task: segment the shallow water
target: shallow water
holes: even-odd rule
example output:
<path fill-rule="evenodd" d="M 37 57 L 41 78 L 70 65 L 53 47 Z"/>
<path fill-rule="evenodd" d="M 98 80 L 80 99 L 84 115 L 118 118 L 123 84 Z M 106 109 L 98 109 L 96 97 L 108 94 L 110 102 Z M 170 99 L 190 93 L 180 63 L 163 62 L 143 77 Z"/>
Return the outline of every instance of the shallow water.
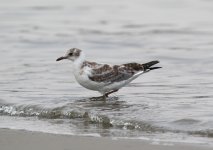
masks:
<path fill-rule="evenodd" d="M 36 0 L 26 1 L 0 0 L 0 33 L 1 53 L 0 66 L 0 128 L 11 128 L 56 133 L 79 135 L 108 136 L 114 137 L 148 139 L 164 141 L 176 141 L 213 144 L 213 76 L 213 40 L 213 10 L 213 3 L 208 0 L 157 0 L 138 0 L 128 1 L 122 0 L 114 1 L 110 0 L 106 1 L 95 0 L 81 1 L 56 0 L 46 1 Z M 84 50 L 89 60 L 107 63 L 118 64 L 129 62 L 139 62 L 143 63 L 152 60 L 160 60 L 163 68 L 143 75 L 105 101 L 99 97 L 99 93 L 85 89 L 78 85 L 72 75 L 71 63 L 67 61 L 58 63 L 54 60 L 62 55 L 71 47 L 77 47 Z"/>

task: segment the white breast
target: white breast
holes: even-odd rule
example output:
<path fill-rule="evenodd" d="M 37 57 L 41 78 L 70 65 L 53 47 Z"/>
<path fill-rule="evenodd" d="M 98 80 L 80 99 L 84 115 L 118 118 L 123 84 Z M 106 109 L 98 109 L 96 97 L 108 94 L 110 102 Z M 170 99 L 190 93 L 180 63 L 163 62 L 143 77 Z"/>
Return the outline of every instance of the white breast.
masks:
<path fill-rule="evenodd" d="M 84 69 L 78 69 L 74 71 L 74 75 L 78 83 L 82 86 L 88 89 L 98 91 L 104 87 L 104 83 L 98 83 L 91 80 L 90 80 L 88 76 L 91 74 L 91 68 L 87 67 L 82 68 Z"/>

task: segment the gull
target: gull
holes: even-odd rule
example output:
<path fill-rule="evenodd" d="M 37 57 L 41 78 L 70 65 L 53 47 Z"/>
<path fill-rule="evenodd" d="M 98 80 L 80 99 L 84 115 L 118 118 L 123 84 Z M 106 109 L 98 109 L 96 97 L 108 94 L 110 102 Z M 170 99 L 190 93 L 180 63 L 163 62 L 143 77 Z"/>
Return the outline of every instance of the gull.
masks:
<path fill-rule="evenodd" d="M 73 73 L 75 77 L 75 78 L 80 85 L 90 90 L 92 90 L 100 92 L 104 97 L 108 97 L 110 93 L 111 94 L 118 91 L 120 89 L 141 75 L 141 74 L 149 72 L 149 71 L 161 68 L 162 67 L 154 67 L 152 66 L 160 62 L 158 61 L 151 61 L 147 63 L 142 64 L 138 63 L 129 63 L 118 65 L 102 64 L 94 62 L 86 61 L 85 59 L 85 55 L 82 50 L 81 50 L 77 48 L 72 48 L 68 50 L 64 56 L 58 58 L 56 61 L 59 61 L 64 59 L 71 60 L 73 63 Z"/>

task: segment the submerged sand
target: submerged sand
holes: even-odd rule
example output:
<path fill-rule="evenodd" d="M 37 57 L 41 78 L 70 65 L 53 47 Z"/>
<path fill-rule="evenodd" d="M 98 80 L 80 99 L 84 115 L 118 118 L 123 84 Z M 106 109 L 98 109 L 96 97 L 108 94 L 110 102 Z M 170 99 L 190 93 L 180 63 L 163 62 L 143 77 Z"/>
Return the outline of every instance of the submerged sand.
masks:
<path fill-rule="evenodd" d="M 183 150 L 212 150 L 212 147 L 207 146 L 203 145 L 199 145 L 175 143 L 172 145 L 160 145 L 152 144 L 148 141 L 139 140 L 125 139 L 117 139 L 115 140 L 110 138 L 104 137 L 86 137 L 66 135 L 51 134 L 47 133 L 33 132 L 18 130 L 0 129 L 0 149 L 3 150 L 115 150 L 120 150 L 118 149 L 127 150 L 137 150 L 141 149 L 146 150 Z"/>

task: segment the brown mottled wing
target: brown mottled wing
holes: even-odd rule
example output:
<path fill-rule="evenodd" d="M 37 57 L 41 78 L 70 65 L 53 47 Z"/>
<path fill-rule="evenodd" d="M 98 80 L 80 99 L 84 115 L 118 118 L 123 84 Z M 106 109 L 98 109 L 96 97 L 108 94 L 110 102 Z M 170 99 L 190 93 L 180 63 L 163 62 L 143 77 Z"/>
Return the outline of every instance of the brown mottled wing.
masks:
<path fill-rule="evenodd" d="M 143 71 L 143 66 L 141 64 L 133 63 L 128 63 L 130 64 L 117 65 L 111 66 L 106 64 L 99 67 L 95 69 L 93 69 L 92 75 L 88 77 L 93 81 L 100 82 L 104 82 L 109 83 L 118 82 L 129 79 L 130 78 L 136 73 L 139 71 Z"/>
<path fill-rule="evenodd" d="M 99 64 L 95 62 L 84 61 L 82 67 L 82 68 L 86 66 L 93 69 L 96 69 L 103 66 L 102 64 Z"/>

